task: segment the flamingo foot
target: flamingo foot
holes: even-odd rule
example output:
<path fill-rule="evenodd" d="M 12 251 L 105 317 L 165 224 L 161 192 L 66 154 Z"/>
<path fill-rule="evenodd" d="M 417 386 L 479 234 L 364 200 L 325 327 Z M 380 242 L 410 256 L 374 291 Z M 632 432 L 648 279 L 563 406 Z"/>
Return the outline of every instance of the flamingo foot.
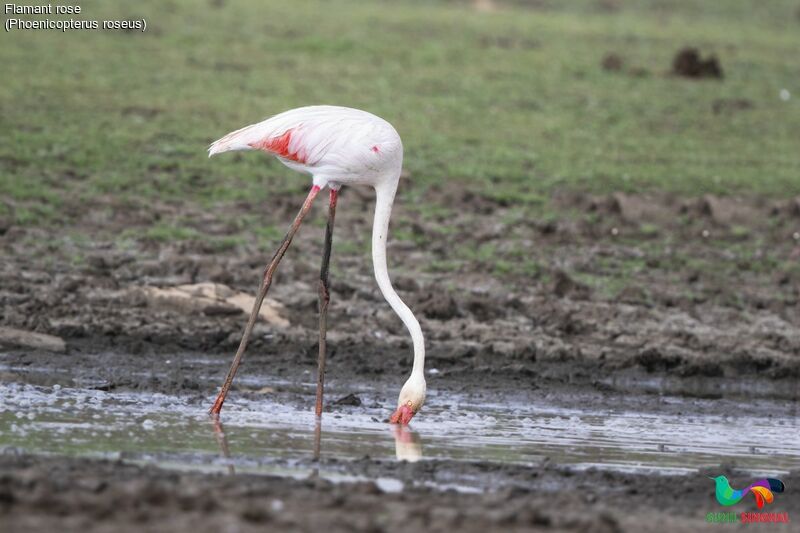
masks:
<path fill-rule="evenodd" d="M 225 399 L 224 395 L 221 392 L 217 397 L 214 404 L 210 410 L 209 409 L 209 414 L 214 418 L 218 418 L 220 414 L 221 410 L 223 404 Z"/>

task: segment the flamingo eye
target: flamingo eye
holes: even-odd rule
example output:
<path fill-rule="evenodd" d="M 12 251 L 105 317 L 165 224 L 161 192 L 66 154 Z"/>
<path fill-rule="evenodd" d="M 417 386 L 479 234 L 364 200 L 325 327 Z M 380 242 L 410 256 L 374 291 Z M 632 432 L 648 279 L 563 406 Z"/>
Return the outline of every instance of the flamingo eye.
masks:
<path fill-rule="evenodd" d="M 409 407 L 412 407 L 412 402 L 410 399 L 407 403 L 408 408 Z"/>

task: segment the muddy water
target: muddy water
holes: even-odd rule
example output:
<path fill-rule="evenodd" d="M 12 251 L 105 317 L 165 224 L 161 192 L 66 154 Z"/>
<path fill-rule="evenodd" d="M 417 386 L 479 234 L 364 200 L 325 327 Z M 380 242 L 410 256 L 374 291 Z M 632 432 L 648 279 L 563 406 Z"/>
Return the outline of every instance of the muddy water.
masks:
<path fill-rule="evenodd" d="M 0 409 L 0 449 L 17 449 L 35 453 L 101 456 L 151 462 L 184 469 L 252 471 L 302 477 L 314 470 L 331 479 L 348 479 L 336 466 L 336 462 L 364 458 L 415 461 L 432 459 L 529 465 L 547 462 L 577 469 L 596 468 L 681 475 L 726 462 L 753 473 L 780 474 L 800 467 L 800 443 L 796 438 L 799 420 L 782 406 L 760 403 L 759 411 L 737 416 L 735 407 L 724 414 L 708 414 L 711 401 L 661 397 L 662 408 L 648 410 L 632 395 L 598 405 L 561 404 L 557 395 L 533 401 L 524 397 L 494 395 L 491 399 L 447 392 L 432 392 L 424 411 L 408 429 L 393 427 L 384 422 L 388 410 L 369 387 L 349 385 L 342 390 L 357 391 L 362 406 L 335 406 L 323 416 L 319 444 L 323 461 L 320 468 L 311 461 L 315 447 L 315 418 L 308 407 L 283 400 L 268 383 L 261 393 L 229 400 L 220 426 L 204 414 L 211 398 L 128 392 L 106 392 L 78 388 L 44 387 L 13 383 L 0 385 L 0 393 L 6 401 Z M 490 480 L 456 480 L 456 489 L 482 490 Z M 393 490 L 393 480 L 383 480 L 385 490 Z M 312 383 L 301 386 L 309 391 L 310 407 Z M 330 397 L 337 397 L 337 387 L 331 388 Z"/>

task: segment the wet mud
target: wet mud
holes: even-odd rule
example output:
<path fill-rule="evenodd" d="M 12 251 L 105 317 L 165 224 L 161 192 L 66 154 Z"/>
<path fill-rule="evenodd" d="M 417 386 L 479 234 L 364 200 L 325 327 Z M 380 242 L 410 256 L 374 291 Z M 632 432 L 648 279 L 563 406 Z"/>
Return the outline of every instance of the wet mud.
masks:
<path fill-rule="evenodd" d="M 769 420 L 776 410 L 751 406 L 759 401 L 780 403 L 784 420 L 795 420 L 800 374 L 799 201 L 653 195 L 556 195 L 550 202 L 569 216 L 532 217 L 491 196 L 443 187 L 430 190 L 428 202 L 450 206 L 441 213 L 415 211 L 413 199 L 399 198 L 389 252 L 390 271 L 399 293 L 419 315 L 428 345 L 428 387 L 442 396 L 472 393 L 487 399 L 512 391 L 530 406 L 557 397 L 562 406 L 612 406 L 616 403 L 692 413 L 714 413 L 735 423 L 749 404 L 749 416 Z M 325 467 L 363 480 L 343 485 L 322 477 L 298 480 L 261 473 L 181 472 L 123 461 L 35 456 L 7 442 L 0 460 L 0 515 L 14 529 L 113 530 L 156 529 L 215 531 L 229 527 L 244 531 L 270 524 L 286 529 L 385 530 L 420 528 L 439 530 L 533 529 L 627 531 L 658 523 L 689 532 L 705 528 L 705 513 L 719 510 L 700 474 L 714 469 L 744 480 L 739 464 L 715 460 L 714 452 L 694 476 L 571 467 L 540 460 L 522 466 L 501 461 L 430 458 L 412 464 L 386 458 L 322 458 Z M 217 213 L 165 205 L 105 210 L 100 231 L 96 214 L 73 213 L 73 226 L 91 237 L 87 244 L 55 229 L 5 226 L 0 237 L 0 327 L 58 337 L 64 345 L 43 337 L 30 344 L 16 334 L 5 338 L 0 351 L 0 379 L 6 384 L 50 388 L 55 385 L 111 393 L 157 393 L 181 397 L 201 411 L 211 399 L 232 359 L 246 316 L 232 306 L 207 306 L 194 311 L 154 303 L 141 289 L 211 282 L 251 294 L 278 238 L 220 249 L 203 240 L 116 242 L 115 232 L 143 226 L 156 214 L 163 220 L 182 219 L 222 235 L 239 229 L 226 221 L 226 212 L 244 212 L 275 225 L 288 223 L 301 196 L 285 195 L 266 215 L 253 205 L 222 206 Z M 374 285 L 368 254 L 372 198 L 369 194 L 348 189 L 341 194 L 332 259 L 326 418 L 368 411 L 378 424 L 388 416 L 412 361 L 410 339 Z M 322 248 L 322 207 L 302 230 L 279 269 L 270 294 L 284 323 L 259 322 L 232 392 L 231 407 L 272 394 L 295 409 L 312 408 L 313 394 L 301 384 L 313 381 L 316 361 L 316 284 Z M 476 495 L 408 481 L 471 477 L 487 481 Z M 395 493 L 375 481 L 383 477 L 402 480 L 404 489 Z M 797 468 L 784 468 L 783 480 L 796 485 Z M 663 398 L 704 403 L 678 409 Z M 795 509 L 798 500 L 784 497 L 780 510 Z M 351 386 L 368 383 L 372 397 Z"/>
<path fill-rule="evenodd" d="M 313 477 L 299 480 L 244 474 L 232 475 L 169 471 L 114 461 L 2 455 L 0 459 L 0 509 L 4 525 L 12 530 L 107 531 L 161 530 L 166 531 L 263 531 L 265 527 L 291 531 L 397 531 L 420 530 L 438 531 L 535 530 L 612 532 L 640 530 L 656 522 L 673 531 L 712 531 L 718 524 L 705 524 L 705 515 L 713 504 L 704 485 L 693 479 L 681 477 L 652 477 L 604 472 L 589 472 L 578 475 L 548 467 L 530 470 L 527 486 L 517 486 L 486 494 L 468 494 L 415 487 L 398 492 L 387 492 L 372 480 L 342 485 Z M 424 463 L 395 467 L 417 476 L 449 465 Z M 795 475 L 786 478 L 787 484 L 796 484 L 800 479 Z M 797 513 L 796 499 L 789 511 Z M 791 530 L 777 525 L 774 530 Z"/>

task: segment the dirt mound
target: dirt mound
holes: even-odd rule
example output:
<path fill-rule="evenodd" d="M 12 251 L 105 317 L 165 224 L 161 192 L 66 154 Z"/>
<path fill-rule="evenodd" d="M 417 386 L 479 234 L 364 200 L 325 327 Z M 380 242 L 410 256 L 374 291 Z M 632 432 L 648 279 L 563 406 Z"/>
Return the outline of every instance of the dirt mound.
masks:
<path fill-rule="evenodd" d="M 618 54 L 614 53 L 609 53 L 603 57 L 601 64 L 604 70 L 615 72 L 621 71 L 624 65 L 624 61 L 622 57 Z"/>
<path fill-rule="evenodd" d="M 362 401 L 360 397 L 359 397 L 353 393 L 349 393 L 348 395 L 341 397 L 337 399 L 333 402 L 334 405 L 347 406 L 358 406 L 362 405 Z"/>
<path fill-rule="evenodd" d="M 709 218 L 717 224 L 727 226 L 738 224 L 748 226 L 762 215 L 755 206 L 742 201 L 741 199 L 712 195 L 708 194 L 699 199 L 693 206 L 686 206 L 686 211 L 694 210 L 700 215 Z"/>
<path fill-rule="evenodd" d="M 619 73 L 624 72 L 631 76 L 638 77 L 644 77 L 649 75 L 650 73 L 648 69 L 638 66 L 631 66 L 625 68 L 626 61 L 620 54 L 614 53 L 607 53 L 601 61 L 601 66 L 605 71 Z"/>
<path fill-rule="evenodd" d="M 444 294 L 433 292 L 427 292 L 417 299 L 416 308 L 427 318 L 442 320 L 448 320 L 462 316 L 462 313 L 457 303 L 453 297 L 445 292 Z"/>
<path fill-rule="evenodd" d="M 591 292 L 590 288 L 586 285 L 575 280 L 568 274 L 562 270 L 558 270 L 553 273 L 553 280 L 551 288 L 553 294 L 560 298 L 586 299 L 590 296 Z"/>
<path fill-rule="evenodd" d="M 707 78 L 720 79 L 724 77 L 723 71 L 719 61 L 715 55 L 711 55 L 704 59 L 696 48 L 684 48 L 677 52 L 673 59 L 672 68 L 672 73 L 679 76 L 695 79 Z"/>
<path fill-rule="evenodd" d="M 6 345 L 45 350 L 52 352 L 66 352 L 66 345 L 64 340 L 58 337 L 46 334 L 4 327 L 0 327 L 0 346 Z"/>

